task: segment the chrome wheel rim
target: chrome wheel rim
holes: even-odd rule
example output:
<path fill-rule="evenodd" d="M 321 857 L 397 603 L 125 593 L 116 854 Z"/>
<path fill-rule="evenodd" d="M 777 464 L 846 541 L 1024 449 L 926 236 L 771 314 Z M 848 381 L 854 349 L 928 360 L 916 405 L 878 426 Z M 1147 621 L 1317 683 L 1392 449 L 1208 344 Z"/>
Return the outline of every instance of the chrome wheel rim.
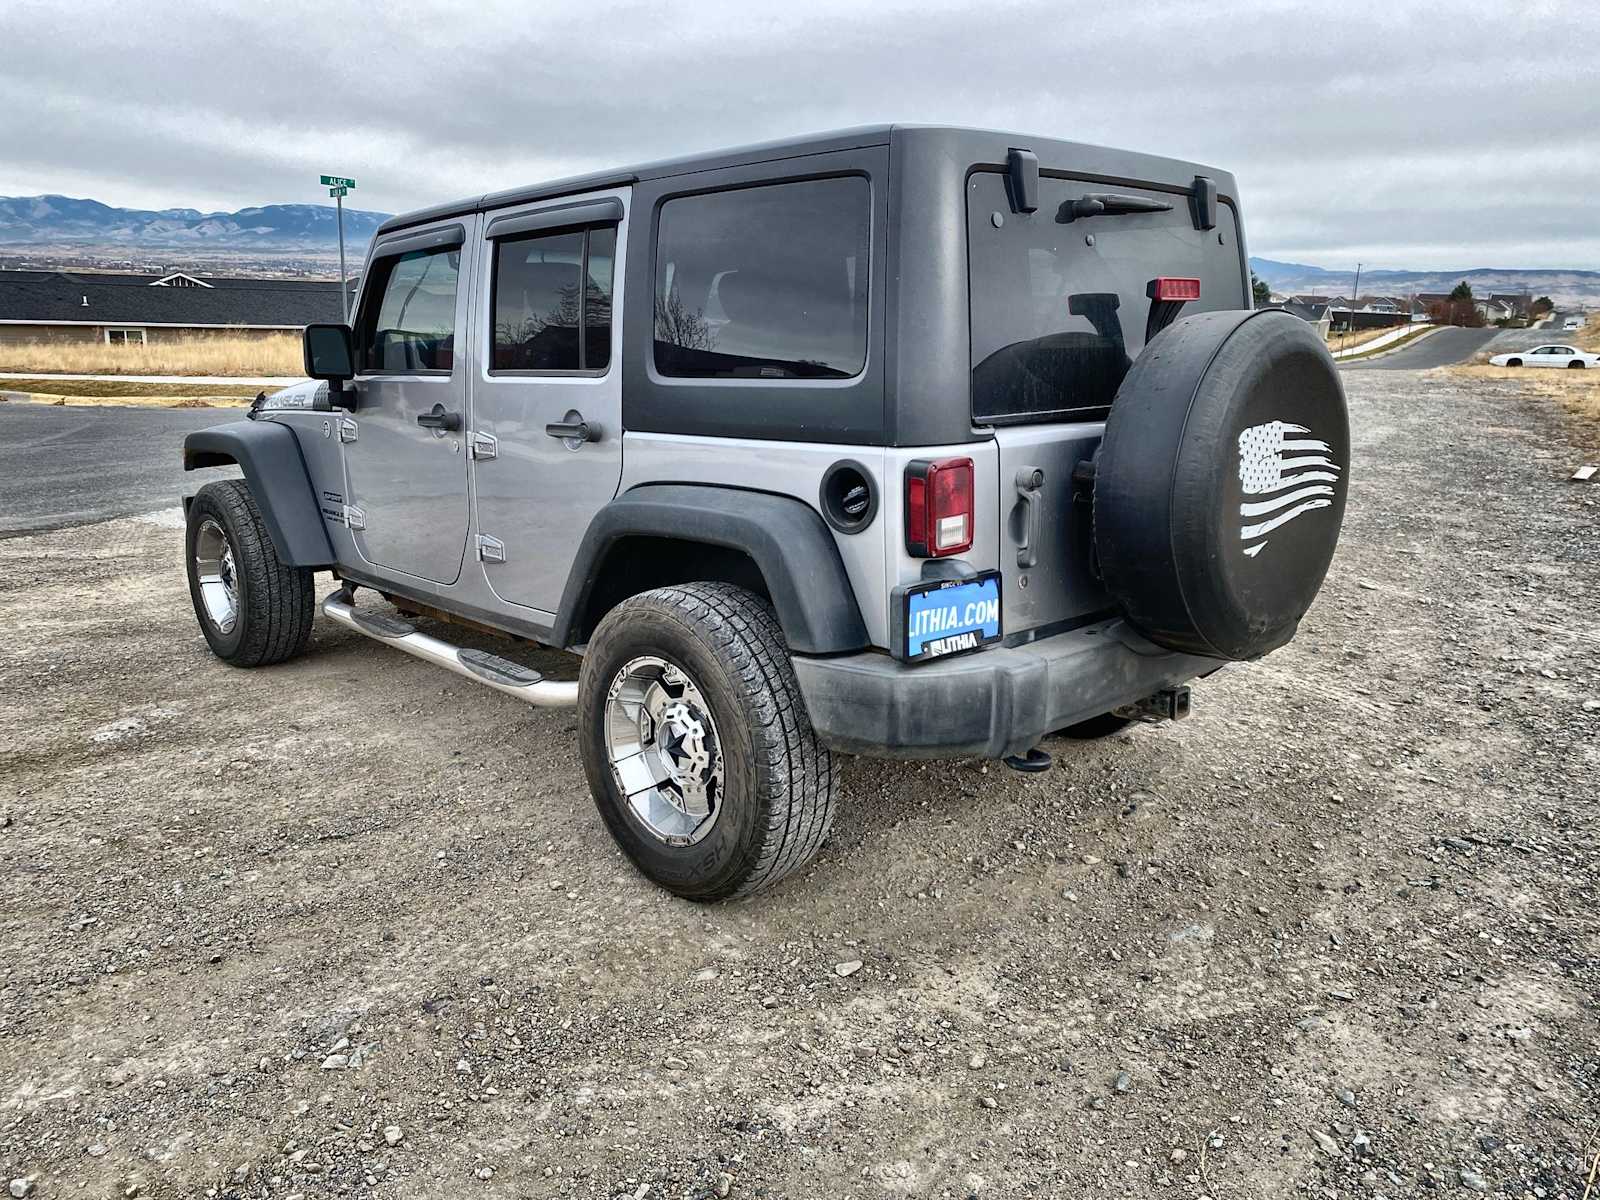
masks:
<path fill-rule="evenodd" d="M 203 519 L 196 533 L 194 555 L 195 573 L 202 602 L 209 620 L 223 634 L 231 633 L 236 625 L 238 610 L 238 581 L 232 548 L 221 526 L 212 517 Z"/>
<path fill-rule="evenodd" d="M 691 845 L 703 839 L 713 829 L 721 810 L 724 778 L 723 759 L 714 719 L 700 689 L 684 671 L 659 657 L 645 656 L 632 659 L 615 674 L 607 693 L 605 732 L 608 758 L 613 778 L 634 817 L 655 837 L 668 845 Z"/>

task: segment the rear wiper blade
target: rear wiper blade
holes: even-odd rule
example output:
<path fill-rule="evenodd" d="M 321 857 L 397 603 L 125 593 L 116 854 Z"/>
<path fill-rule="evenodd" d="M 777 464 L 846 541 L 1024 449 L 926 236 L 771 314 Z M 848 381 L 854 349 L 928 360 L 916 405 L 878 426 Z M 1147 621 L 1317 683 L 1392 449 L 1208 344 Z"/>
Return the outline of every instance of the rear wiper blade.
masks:
<path fill-rule="evenodd" d="M 1171 211 L 1173 207 L 1171 203 L 1135 196 L 1104 193 L 1090 193 L 1077 199 L 1065 201 L 1060 207 L 1056 215 L 1056 222 L 1069 223 L 1076 219 L 1097 216 Z"/>

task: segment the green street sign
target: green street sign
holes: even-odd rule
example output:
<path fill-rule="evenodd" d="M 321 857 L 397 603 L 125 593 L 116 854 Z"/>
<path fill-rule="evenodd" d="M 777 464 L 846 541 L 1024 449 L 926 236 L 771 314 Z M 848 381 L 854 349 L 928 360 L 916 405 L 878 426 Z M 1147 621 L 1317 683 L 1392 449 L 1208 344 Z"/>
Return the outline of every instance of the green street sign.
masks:
<path fill-rule="evenodd" d="M 322 175 L 321 180 L 322 185 L 332 188 L 337 188 L 352 189 L 356 187 L 356 182 L 354 179 Z"/>
<path fill-rule="evenodd" d="M 344 186 L 337 186 L 329 188 L 329 193 L 331 197 L 342 197 L 348 194 L 348 187 Z"/>

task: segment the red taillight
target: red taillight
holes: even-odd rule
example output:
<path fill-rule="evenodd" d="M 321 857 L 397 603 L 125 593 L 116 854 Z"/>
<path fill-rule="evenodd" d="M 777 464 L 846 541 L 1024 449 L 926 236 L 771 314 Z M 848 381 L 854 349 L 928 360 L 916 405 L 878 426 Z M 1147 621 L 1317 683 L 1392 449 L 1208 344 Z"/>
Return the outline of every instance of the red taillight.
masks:
<path fill-rule="evenodd" d="M 936 461 L 920 460 L 908 464 L 906 471 L 906 541 L 908 553 L 915 557 L 942 557 L 966 551 L 972 546 L 974 526 L 974 466 L 971 458 L 951 458 Z"/>
<path fill-rule="evenodd" d="M 1160 277 L 1152 280 L 1151 296 L 1154 300 L 1175 302 L 1199 300 L 1201 293 L 1201 283 L 1198 278 Z"/>

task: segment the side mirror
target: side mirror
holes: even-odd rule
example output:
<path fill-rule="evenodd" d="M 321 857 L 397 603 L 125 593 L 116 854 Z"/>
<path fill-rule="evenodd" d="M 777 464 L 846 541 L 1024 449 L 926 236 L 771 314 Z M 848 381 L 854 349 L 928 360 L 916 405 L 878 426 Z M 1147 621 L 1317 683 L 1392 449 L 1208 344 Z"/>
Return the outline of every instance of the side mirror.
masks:
<path fill-rule="evenodd" d="M 308 324 L 304 330 L 304 365 L 307 376 L 337 384 L 353 378 L 355 373 L 351 330 L 347 325 L 332 323 Z"/>

